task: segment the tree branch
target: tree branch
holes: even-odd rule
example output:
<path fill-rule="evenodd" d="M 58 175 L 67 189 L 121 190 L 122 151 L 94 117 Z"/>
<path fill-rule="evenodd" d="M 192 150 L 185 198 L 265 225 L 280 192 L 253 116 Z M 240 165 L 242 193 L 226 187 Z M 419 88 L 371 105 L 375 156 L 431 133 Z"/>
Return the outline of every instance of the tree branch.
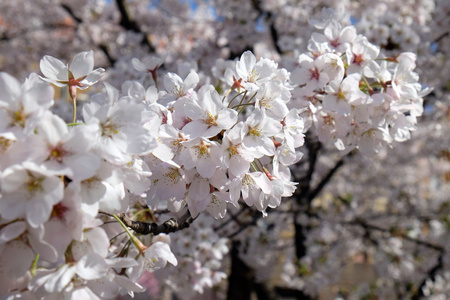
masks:
<path fill-rule="evenodd" d="M 98 45 L 98 48 L 104 53 L 110 64 L 112 67 L 115 63 L 116 61 L 117 60 L 113 58 L 107 46 L 103 44 L 99 44 L 101 45 Z M 83 23 L 83 20 L 81 18 L 77 17 L 73 11 L 69 6 L 65 4 L 61 4 L 61 6 L 70 16 L 77 24 L 79 24 Z"/>
<path fill-rule="evenodd" d="M 268 20 L 269 29 L 271 38 L 273 43 L 273 45 L 278 54 L 282 53 L 281 49 L 278 44 L 278 42 L 279 36 L 278 31 L 273 20 L 273 16 L 272 12 L 263 10 L 261 6 L 261 0 L 252 0 L 252 3 L 255 10 L 259 13 L 259 17 L 261 17 L 265 15 Z"/>
<path fill-rule="evenodd" d="M 71 18 L 79 24 L 83 22 L 83 20 L 75 15 L 73 11 L 69 6 L 65 4 L 61 4 L 60 6 L 71 16 Z"/>
<path fill-rule="evenodd" d="M 298 186 L 294 194 L 295 199 L 296 199 L 298 204 L 304 204 L 309 205 L 312 200 L 309 200 L 307 196 L 311 189 L 311 183 L 312 179 L 315 169 L 318 158 L 318 155 L 321 148 L 321 143 L 317 139 L 313 138 L 313 135 L 308 131 L 305 138 L 305 145 L 308 150 L 308 168 L 305 175 L 301 177 L 294 178 L 294 181 L 299 182 Z"/>
<path fill-rule="evenodd" d="M 150 52 L 155 52 L 155 48 L 154 47 L 151 43 L 149 39 L 147 34 L 143 32 L 135 20 L 131 13 L 128 5 L 127 0 L 116 0 L 116 4 L 120 13 L 121 17 L 121 19 L 119 25 L 121 25 L 124 29 L 132 31 L 136 33 L 142 34 L 143 38 L 141 42 L 142 44 L 147 46 L 148 47 Z"/>
<path fill-rule="evenodd" d="M 445 252 L 442 248 L 442 250 L 438 258 L 438 261 L 436 265 L 427 272 L 427 276 L 424 278 L 413 297 L 412 296 L 412 300 L 417 300 L 421 299 L 424 295 L 423 288 L 426 284 L 427 280 L 430 279 L 434 280 L 439 270 L 442 269 L 443 265 L 443 257 Z"/>
<path fill-rule="evenodd" d="M 450 34 L 450 31 L 448 31 L 441 34 L 441 35 L 436 38 L 433 42 L 436 43 L 440 42 L 440 41 Z"/>
<path fill-rule="evenodd" d="M 338 160 L 333 168 L 329 170 L 329 171 L 322 179 L 316 187 L 309 193 L 308 194 L 308 200 L 311 201 L 321 192 L 326 185 L 340 168 L 342 165 L 343 167 L 345 157 L 342 157 L 342 158 Z M 350 157 L 351 154 L 346 155 Z"/>
<path fill-rule="evenodd" d="M 162 233 L 166 234 L 175 232 L 183 229 L 188 227 L 195 220 L 190 215 L 189 210 L 183 215 L 181 216 L 179 220 L 172 218 L 159 225 L 156 223 L 147 223 L 138 221 L 134 221 L 130 219 L 123 213 L 117 214 L 124 224 L 136 232 L 145 235 L 149 234 L 158 235 Z"/>
<path fill-rule="evenodd" d="M 424 246 L 431 249 L 440 252 L 442 252 L 446 250 L 441 246 L 425 241 L 413 238 L 404 233 L 400 232 L 395 232 L 395 236 L 401 237 L 402 239 L 407 240 L 414 243 L 418 245 Z M 358 225 L 362 227 L 366 230 L 373 230 L 377 231 L 391 233 L 392 235 L 392 230 L 380 227 L 375 225 L 369 224 L 361 219 L 357 219 L 352 221 L 343 223 L 345 224 L 354 225 Z"/>

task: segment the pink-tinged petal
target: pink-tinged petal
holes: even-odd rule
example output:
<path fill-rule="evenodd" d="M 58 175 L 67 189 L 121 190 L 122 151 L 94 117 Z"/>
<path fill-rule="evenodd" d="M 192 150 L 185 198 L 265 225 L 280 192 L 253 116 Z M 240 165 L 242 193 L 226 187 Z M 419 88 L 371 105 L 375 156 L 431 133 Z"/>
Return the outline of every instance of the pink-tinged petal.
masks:
<path fill-rule="evenodd" d="M 88 51 L 87 51 L 79 53 L 74 57 L 69 67 L 69 69 L 76 80 L 83 77 L 87 75 L 93 70 L 94 64 L 94 54 L 92 50 Z"/>
<path fill-rule="evenodd" d="M 207 178 L 211 178 L 215 172 L 216 168 L 216 164 L 212 160 L 208 159 L 199 159 L 196 167 L 199 174 L 203 177 Z"/>
<path fill-rule="evenodd" d="M 28 222 L 30 226 L 35 228 L 41 225 L 49 219 L 51 211 L 53 206 L 51 205 L 46 201 L 35 201 L 38 199 L 31 199 L 30 203 L 28 203 L 26 213 L 26 217 Z"/>
<path fill-rule="evenodd" d="M 40 63 L 40 67 L 41 71 L 47 79 L 41 78 L 52 83 L 56 83 L 58 81 L 68 81 L 68 67 L 61 61 L 51 56 L 46 55 L 41 59 Z"/>
<path fill-rule="evenodd" d="M 201 179 L 192 182 L 190 187 L 189 190 L 189 196 L 194 199 L 202 199 L 207 197 L 210 193 L 210 186 L 208 181 L 203 179 Z"/>
<path fill-rule="evenodd" d="M 60 178 L 54 176 L 52 177 L 45 177 L 45 178 L 42 183 L 41 186 L 43 190 L 43 194 L 42 196 L 45 200 L 47 202 L 51 205 L 53 205 L 61 201 L 63 197 L 64 193 L 64 185 Z"/>
<path fill-rule="evenodd" d="M 106 275 L 106 270 L 107 272 L 108 267 L 105 261 L 101 256 L 96 253 L 89 253 L 81 258 L 77 263 L 75 267 L 77 275 L 86 280 L 93 280 L 98 279 Z"/>
<path fill-rule="evenodd" d="M 14 239 L 23 233 L 26 229 L 26 223 L 22 221 L 19 221 L 8 225 L 0 230 L 0 245 Z"/>
<path fill-rule="evenodd" d="M 85 89 L 90 86 L 96 83 L 104 76 L 105 71 L 106 70 L 102 68 L 98 68 L 90 73 L 89 74 L 85 79 L 80 82 L 80 83 L 84 85 L 84 87 L 80 87 L 81 89 Z"/>
<path fill-rule="evenodd" d="M 238 155 L 235 155 L 230 158 L 229 165 L 229 170 L 233 175 L 238 176 L 244 175 L 249 169 L 250 165 L 250 163 Z"/>
<path fill-rule="evenodd" d="M 13 220 L 24 215 L 27 209 L 27 204 L 23 199 L 27 197 L 26 192 L 19 191 L 13 194 L 4 194 L 0 202 L 0 213 L 2 217 L 8 220 Z"/>
<path fill-rule="evenodd" d="M 28 240 L 32 249 L 39 253 L 41 258 L 49 262 L 54 263 L 58 260 L 59 256 L 55 248 L 50 244 L 43 240 L 44 230 L 44 226 L 40 226 L 36 228 L 28 228 Z"/>
<path fill-rule="evenodd" d="M 8 74 L 4 72 L 0 72 L 0 106 L 9 104 L 15 101 L 19 98 L 22 92 L 22 89 L 20 84 L 15 78 Z"/>
<path fill-rule="evenodd" d="M 11 278 L 18 278 L 24 275 L 28 270 L 34 258 L 33 252 L 23 241 L 14 240 L 5 245 L 2 250 L 2 254 L 0 257 L 0 263 L 2 267 L 2 272 L 7 275 Z"/>

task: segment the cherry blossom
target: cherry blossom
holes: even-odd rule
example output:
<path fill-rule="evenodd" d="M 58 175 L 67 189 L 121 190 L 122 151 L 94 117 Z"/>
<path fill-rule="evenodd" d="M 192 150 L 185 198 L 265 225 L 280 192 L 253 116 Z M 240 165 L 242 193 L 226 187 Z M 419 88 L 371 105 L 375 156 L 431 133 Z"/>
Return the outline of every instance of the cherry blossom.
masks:
<path fill-rule="evenodd" d="M 336 282 L 347 263 L 364 260 L 377 276 L 372 282 L 348 288 L 349 298 L 383 298 L 390 293 L 401 299 L 445 297 L 447 272 L 448 174 L 448 73 L 448 4 L 442 0 L 428 0 L 406 5 L 403 1 L 315 3 L 292 1 L 197 1 L 195 8 L 185 1 L 158 1 L 149 6 L 146 1 L 117 1 L 116 6 L 104 0 L 48 6 L 44 2 L 19 0 L 0 3 L 0 67 L 26 80 L 22 83 L 7 73 L 0 73 L 0 297 L 9 299 L 28 298 L 112 299 L 120 295 L 148 292 L 151 298 L 160 298 L 162 291 L 184 299 L 221 299 L 243 291 L 249 287 L 267 287 L 274 293 L 288 289 L 300 297 L 317 297 L 329 285 Z M 245 266 L 250 274 L 237 283 L 234 277 L 236 263 Z M 281 261 L 283 266 L 277 288 L 268 283 Z M 72 109 L 64 102 L 66 86 L 73 101 Z M 39 60 L 42 77 L 29 72 Z M 77 103 L 83 114 L 76 115 Z"/>

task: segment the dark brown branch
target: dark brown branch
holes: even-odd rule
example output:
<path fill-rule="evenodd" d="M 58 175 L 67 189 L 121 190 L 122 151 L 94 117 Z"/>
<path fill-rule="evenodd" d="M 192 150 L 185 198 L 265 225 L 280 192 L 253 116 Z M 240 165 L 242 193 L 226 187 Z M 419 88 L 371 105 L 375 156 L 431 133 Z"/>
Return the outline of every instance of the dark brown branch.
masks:
<path fill-rule="evenodd" d="M 231 239 L 249 227 L 256 224 L 258 219 L 261 217 L 262 217 L 262 213 L 261 213 L 258 211 L 252 211 L 253 214 L 252 219 L 251 221 L 244 224 L 243 224 L 238 220 L 236 216 L 232 216 L 233 220 L 239 225 L 239 229 L 226 237 L 230 239 Z"/>
<path fill-rule="evenodd" d="M 434 250 L 439 252 L 443 252 L 444 248 L 441 246 L 425 241 L 413 238 L 404 233 L 400 232 L 395 232 L 395 236 L 401 237 L 403 239 L 414 243 Z M 356 225 L 360 225 L 363 229 L 368 230 L 373 230 L 393 234 L 392 230 L 380 227 L 375 225 L 369 224 L 362 220 L 359 219 L 348 222 L 343 224 Z"/>
<path fill-rule="evenodd" d="M 117 60 L 113 58 L 107 46 L 103 44 L 99 44 L 101 45 L 98 45 L 98 48 L 104 53 L 110 64 L 112 67 L 115 63 L 116 61 Z M 79 24 L 83 23 L 83 20 L 81 18 L 77 17 L 73 11 L 68 5 L 62 4 L 61 5 L 61 6 L 70 16 L 77 24 Z"/>
<path fill-rule="evenodd" d="M 71 17 L 71 18 L 79 24 L 83 22 L 83 20 L 75 15 L 73 11 L 69 6 L 65 4 L 61 4 L 61 6 Z"/>
<path fill-rule="evenodd" d="M 278 44 L 279 36 L 278 31 L 275 25 L 272 12 L 263 10 L 261 6 L 261 0 L 252 0 L 252 4 L 255 10 L 259 13 L 259 17 L 265 16 L 268 22 L 270 34 L 275 50 L 280 54 L 282 53 L 281 49 Z"/>
<path fill-rule="evenodd" d="M 112 56 L 110 52 L 108 47 L 104 44 L 101 44 L 98 46 L 101 51 L 102 49 L 102 51 L 105 55 L 112 67 L 114 65 L 117 60 L 114 58 Z"/>
<path fill-rule="evenodd" d="M 305 205 L 309 206 L 312 199 L 308 199 L 308 195 L 311 189 L 311 183 L 312 179 L 316 166 L 320 149 L 321 149 L 321 143 L 316 139 L 312 136 L 314 135 L 307 131 L 305 139 L 305 145 L 308 150 L 308 168 L 305 175 L 301 177 L 294 178 L 294 181 L 299 182 L 296 190 L 294 196 L 298 204 Z"/>
<path fill-rule="evenodd" d="M 149 39 L 147 34 L 141 30 L 140 26 L 138 25 L 130 11 L 127 0 L 116 0 L 116 4 L 120 13 L 121 17 L 121 19 L 119 25 L 123 27 L 124 29 L 132 31 L 136 33 L 142 34 L 143 37 L 141 42 L 142 44 L 147 46 L 148 47 L 150 52 L 155 52 L 155 49 L 151 43 Z"/>
<path fill-rule="evenodd" d="M 235 215 L 229 213 L 231 217 L 227 220 L 225 221 L 221 224 L 214 228 L 214 231 L 218 231 L 223 228 L 227 225 L 233 221 L 237 221 L 237 217 L 248 210 L 250 208 L 249 206 L 245 206 L 245 207 L 238 211 L 239 212 Z"/>
<path fill-rule="evenodd" d="M 434 43 L 438 43 L 439 42 L 443 39 L 450 34 L 450 31 L 448 31 L 442 34 L 433 41 Z"/>
<path fill-rule="evenodd" d="M 251 295 L 254 281 L 254 271 L 250 268 L 240 259 L 239 254 L 239 242 L 235 241 L 232 245 L 230 253 L 231 259 L 231 267 L 230 274 L 228 278 L 228 283 L 227 300 L 247 300 L 251 299 Z"/>
<path fill-rule="evenodd" d="M 179 220 L 172 218 L 158 225 L 157 223 L 147 223 L 138 221 L 134 221 L 130 219 L 123 213 L 117 215 L 127 227 L 131 228 L 131 229 L 140 234 L 146 235 L 149 234 L 158 235 L 162 233 L 166 234 L 175 232 L 183 229 L 188 227 L 192 223 L 194 219 L 191 217 L 188 211 L 182 216 L 181 216 Z"/>
<path fill-rule="evenodd" d="M 278 296 L 284 299 L 285 298 L 303 299 L 302 300 L 308 299 L 312 299 L 313 298 L 305 294 L 300 290 L 286 287 L 275 287 L 275 291 Z"/>
<path fill-rule="evenodd" d="M 322 179 L 319 183 L 308 195 L 308 199 L 311 201 L 321 192 L 326 185 L 331 179 L 338 170 L 343 166 L 344 162 L 344 157 L 337 162 L 336 162 L 335 166 L 331 169 L 329 171 Z"/>
<path fill-rule="evenodd" d="M 424 295 L 423 291 L 423 287 L 425 286 L 428 279 L 430 279 L 434 280 L 436 276 L 440 269 L 442 269 L 443 265 L 443 257 L 445 252 L 446 251 L 442 250 L 438 258 L 438 261 L 436 265 L 431 269 L 427 272 L 427 275 L 423 280 L 419 286 L 415 294 L 412 298 L 412 300 L 417 300 L 421 299 Z"/>
<path fill-rule="evenodd" d="M 436 265 L 433 266 L 427 273 L 425 277 L 417 288 L 416 291 L 411 299 L 414 300 L 419 300 L 424 296 L 423 292 L 423 288 L 426 284 L 428 279 L 434 280 L 437 274 L 443 267 L 443 258 L 446 251 L 444 247 L 425 241 L 413 238 L 401 232 L 395 232 L 395 235 L 415 244 L 429 248 L 439 252 L 439 254 Z M 383 228 L 375 225 L 369 224 L 362 220 L 355 220 L 347 223 L 348 224 L 361 226 L 366 232 L 368 235 L 370 230 L 384 232 L 392 234 L 392 230 Z"/>

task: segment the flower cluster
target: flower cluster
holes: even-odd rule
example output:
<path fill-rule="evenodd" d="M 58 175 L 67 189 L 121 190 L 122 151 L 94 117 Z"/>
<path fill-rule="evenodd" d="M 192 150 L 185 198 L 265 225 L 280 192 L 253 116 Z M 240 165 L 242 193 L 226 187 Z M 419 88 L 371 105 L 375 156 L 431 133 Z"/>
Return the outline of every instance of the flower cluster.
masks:
<path fill-rule="evenodd" d="M 246 51 L 235 61 L 217 60 L 213 69 L 214 77 L 207 77 L 190 64 L 179 74 L 168 72 L 158 81 L 162 60 L 153 57 L 146 60 L 132 59 L 133 68 L 144 73 L 140 80 L 124 81 L 120 90 L 105 82 L 104 92 L 92 95 L 77 117 L 77 89 L 85 89 L 99 81 L 105 72 L 101 68 L 94 70 L 93 51 L 80 52 L 68 66 L 54 57 L 45 56 L 40 64 L 44 78 L 32 73 L 22 85 L 7 73 L 0 73 L 0 260 L 1 293 L 32 293 L 38 297 L 93 298 L 112 298 L 121 293 L 133 293 L 145 290 L 137 281 L 144 271 L 152 271 L 180 262 L 185 268 L 185 276 L 198 292 L 214 285 L 224 277 L 219 262 L 229 250 L 200 216 L 192 236 L 175 234 L 172 254 L 171 237 L 163 235 L 137 238 L 117 215 L 140 214 L 142 206 L 157 221 L 152 213 L 162 208 L 179 215 L 188 213 L 193 219 L 206 212 L 216 219 L 225 218 L 229 204 L 238 207 L 242 202 L 267 216 L 267 209 L 280 206 L 282 197 L 291 197 L 296 189 L 289 167 L 301 160 L 305 133 L 313 123 L 320 141 L 333 144 L 339 149 L 349 151 L 357 147 L 365 154 L 377 153 L 383 143 L 406 140 L 422 112 L 422 89 L 415 72 L 415 55 L 406 52 L 394 58 L 379 58 L 380 51 L 351 26 L 343 27 L 334 19 L 324 23 L 317 23 L 325 32 L 313 34 L 309 44 L 309 53 L 299 55 L 297 69 L 290 73 L 271 59 L 257 59 L 252 52 Z M 54 94 L 48 82 L 60 87 L 67 86 L 73 102 L 73 123 L 68 124 L 51 110 Z M 246 241 L 246 234 L 241 235 L 241 257 L 258 269 L 263 265 L 251 255 L 264 244 L 275 241 L 275 236 L 265 235 L 267 222 L 259 221 L 258 241 Z M 259 253 L 265 264 L 273 262 L 273 257 Z M 144 84 L 149 72 L 152 78 L 151 85 Z M 119 237 L 123 229 L 129 235 L 125 238 Z M 105 220 L 119 222 L 111 225 Z"/>
<path fill-rule="evenodd" d="M 173 234 L 171 247 L 173 252 L 177 258 L 179 263 L 178 267 L 169 267 L 155 271 L 155 276 L 159 278 L 177 294 L 184 299 L 198 299 L 198 294 L 203 294 L 207 291 L 217 286 L 227 275 L 223 271 L 224 267 L 222 266 L 225 255 L 229 252 L 228 245 L 228 239 L 220 237 L 214 230 L 214 219 L 205 215 L 200 215 L 192 225 L 187 230 Z"/>
<path fill-rule="evenodd" d="M 0 150 L 0 201 L 1 293 L 24 289 L 40 297 L 51 294 L 77 299 L 85 298 L 96 299 L 101 296 L 103 287 L 110 285 L 111 295 L 123 292 L 144 291 L 142 287 L 116 269 L 129 268 L 130 272 L 140 266 L 141 270 L 133 272 L 138 278 L 143 271 L 142 266 L 153 270 L 165 265 L 167 261 L 173 264 L 177 263 L 167 243 L 156 242 L 147 247 L 136 242 L 139 247 L 136 257 L 126 257 L 111 248 L 110 238 L 102 226 L 103 222 L 98 217 L 99 212 L 113 214 L 127 211 L 132 194 L 139 195 L 149 188 L 148 177 L 150 172 L 141 157 L 152 152 L 157 146 L 156 138 L 145 124 L 150 121 L 144 114 L 141 106 L 125 99 L 120 100 L 114 97 L 114 91 L 108 88 L 109 94 L 99 95 L 83 108 L 84 124 L 66 124 L 64 120 L 49 110 L 53 103 L 53 88 L 32 73 L 22 85 L 7 73 L 0 73 Z M 40 62 L 48 81 L 73 77 L 84 87 L 99 79 L 96 73 L 94 80 L 88 73 L 93 69 L 93 52 L 83 52 L 76 56 L 69 68 L 55 58 L 46 57 Z M 46 269 L 36 268 L 42 261 L 47 262 Z"/>
<path fill-rule="evenodd" d="M 418 80 L 418 75 L 414 72 L 416 55 L 412 53 L 403 53 L 395 57 L 384 57 L 380 52 L 380 48 L 370 43 L 366 37 L 357 33 L 354 26 L 343 26 L 333 18 L 326 22 L 317 24 L 317 28 L 323 29 L 323 33 L 314 33 L 308 44 L 309 53 L 300 55 L 297 68 L 293 71 L 291 79 L 295 87 L 293 95 L 296 100 L 292 102 L 294 106 L 302 110 L 302 115 L 309 118 L 308 124 L 314 124 L 315 131 L 321 142 L 333 144 L 339 150 L 350 151 L 357 148 L 367 155 L 376 154 L 384 144 L 390 144 L 394 141 L 404 141 L 410 138 L 410 132 L 416 128 L 417 117 L 423 114 L 423 97 L 431 90 L 423 89 Z"/>
<path fill-rule="evenodd" d="M 164 78 L 165 90 L 158 93 L 153 86 L 145 92 L 146 102 L 159 117 L 159 122 L 153 124 L 153 128 L 159 132 L 159 148 L 154 153 L 155 159 L 148 162 L 153 174 L 150 178 L 152 185 L 147 198 L 149 206 L 156 207 L 158 199 L 168 199 L 179 211 L 186 203 L 193 217 L 206 210 L 216 218 L 223 218 L 226 214 L 227 202 L 237 206 L 241 197 L 248 206 L 254 206 L 265 214 L 267 207 L 278 207 L 282 198 L 292 195 L 295 183 L 291 182 L 288 166 L 298 161 L 301 156 L 295 149 L 303 144 L 304 122 L 297 109 L 288 109 L 287 104 L 290 100 L 290 96 L 287 70 L 278 69 L 276 63 L 268 59 L 257 60 L 251 52 L 245 52 L 239 60 L 230 64 L 223 73 L 221 90 L 226 92 L 221 95 L 213 85 L 207 84 L 197 88 L 199 77 L 196 72 L 191 72 L 183 79 L 175 73 L 167 73 Z M 141 101 L 144 94 L 144 88 L 136 83 L 133 89 L 140 89 L 142 93 L 130 92 L 128 94 L 141 95 L 136 101 Z"/>

